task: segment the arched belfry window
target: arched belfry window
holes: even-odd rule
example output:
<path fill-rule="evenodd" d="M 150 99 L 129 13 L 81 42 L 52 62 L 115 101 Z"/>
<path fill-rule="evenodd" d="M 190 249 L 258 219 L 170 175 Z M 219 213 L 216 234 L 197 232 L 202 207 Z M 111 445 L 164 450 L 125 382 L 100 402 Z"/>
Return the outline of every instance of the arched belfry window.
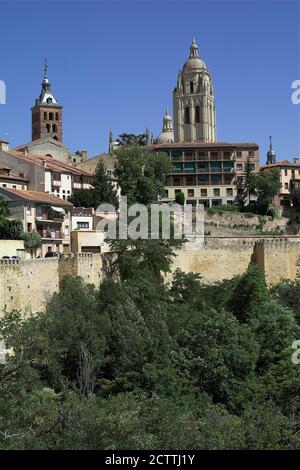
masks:
<path fill-rule="evenodd" d="M 57 132 L 57 126 L 58 125 L 54 124 L 52 126 L 52 132 Z"/>
<path fill-rule="evenodd" d="M 190 93 L 194 93 L 194 84 L 192 80 L 190 83 Z"/>
<path fill-rule="evenodd" d="M 187 107 L 185 107 L 185 120 L 184 118 L 185 124 L 190 124 L 190 109 L 187 105 Z"/>
<path fill-rule="evenodd" d="M 60 113 L 56 112 L 55 116 L 57 117 L 55 117 L 56 121 L 59 120 L 59 114 Z"/>
<path fill-rule="evenodd" d="M 200 107 L 197 105 L 195 108 L 195 122 L 198 123 L 200 122 Z"/>
<path fill-rule="evenodd" d="M 44 112 L 44 120 L 47 120 L 47 112 Z"/>
<path fill-rule="evenodd" d="M 46 127 L 47 132 L 50 133 L 50 124 L 47 124 Z"/>
<path fill-rule="evenodd" d="M 51 111 L 49 114 L 49 120 L 51 120 L 52 122 L 54 115 L 53 117 L 53 113 Z"/>

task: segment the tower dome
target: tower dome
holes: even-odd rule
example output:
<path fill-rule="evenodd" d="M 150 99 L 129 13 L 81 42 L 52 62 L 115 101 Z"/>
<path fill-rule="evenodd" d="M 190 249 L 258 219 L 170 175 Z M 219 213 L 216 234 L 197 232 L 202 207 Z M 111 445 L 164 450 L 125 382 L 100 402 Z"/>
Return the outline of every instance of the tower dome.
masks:
<path fill-rule="evenodd" d="M 160 144 L 169 143 L 174 142 L 174 138 L 173 121 L 171 116 L 170 115 L 167 106 L 166 111 L 163 120 L 163 128 L 161 134 L 158 136 L 157 141 Z"/>
<path fill-rule="evenodd" d="M 185 63 L 183 67 L 184 72 L 185 71 L 196 71 L 204 69 L 206 69 L 206 66 L 203 60 L 200 59 L 198 51 L 198 46 L 194 36 L 192 43 L 190 47 L 190 54 L 188 59 Z"/>

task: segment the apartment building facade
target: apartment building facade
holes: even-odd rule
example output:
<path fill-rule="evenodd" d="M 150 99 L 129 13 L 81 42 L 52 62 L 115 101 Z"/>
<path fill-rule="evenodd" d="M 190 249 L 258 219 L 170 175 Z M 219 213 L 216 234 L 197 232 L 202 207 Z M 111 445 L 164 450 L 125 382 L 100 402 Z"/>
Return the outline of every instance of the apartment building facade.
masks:
<path fill-rule="evenodd" d="M 147 150 L 166 153 L 171 161 L 172 167 L 171 172 L 167 175 L 165 200 L 170 201 L 174 200 L 177 192 L 183 192 L 187 203 L 195 204 L 200 203 L 207 207 L 222 205 L 231 205 L 237 200 L 238 192 L 238 181 L 241 186 L 244 176 L 247 162 L 250 161 L 256 171 L 258 171 L 259 163 L 258 145 L 254 143 L 231 143 L 217 142 L 213 143 L 191 142 L 184 142 L 180 143 L 158 144 L 147 146 Z"/>
<path fill-rule="evenodd" d="M 21 220 L 24 232 L 35 232 L 39 233 L 42 239 L 42 245 L 39 255 L 44 256 L 49 251 L 61 253 L 66 253 L 70 251 L 71 213 L 73 206 L 72 204 L 55 196 L 46 193 L 35 191 L 0 187 L 0 195 L 6 202 L 12 219 Z"/>
<path fill-rule="evenodd" d="M 93 174 L 91 170 L 72 166 L 57 160 L 50 156 L 27 154 L 25 155 L 21 152 L 14 150 L 9 150 L 7 142 L 5 146 L 0 141 L 0 167 L 4 167 L 9 168 L 14 175 L 28 181 L 27 186 L 29 190 L 44 192 L 54 195 L 62 199 L 67 200 L 77 189 L 91 189 L 93 180 Z"/>
<path fill-rule="evenodd" d="M 265 172 L 271 169 L 276 169 L 279 171 L 280 175 L 281 188 L 279 193 L 274 197 L 273 204 L 277 207 L 293 207 L 292 193 L 295 188 L 300 188 L 300 160 L 296 156 L 292 162 L 287 160 L 279 161 L 276 163 L 269 163 L 261 167 L 259 171 Z"/>

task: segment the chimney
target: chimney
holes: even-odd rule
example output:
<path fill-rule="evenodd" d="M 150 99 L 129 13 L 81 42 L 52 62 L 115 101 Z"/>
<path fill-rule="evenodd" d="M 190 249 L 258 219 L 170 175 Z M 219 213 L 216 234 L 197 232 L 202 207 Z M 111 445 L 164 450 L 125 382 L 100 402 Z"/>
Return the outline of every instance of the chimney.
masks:
<path fill-rule="evenodd" d="M 0 140 L 0 149 L 1 151 L 5 151 L 5 152 L 9 151 L 9 142 L 5 140 L 1 139 Z"/>
<path fill-rule="evenodd" d="M 82 150 L 81 153 L 82 161 L 86 161 L 87 159 L 87 151 L 86 150 Z"/>

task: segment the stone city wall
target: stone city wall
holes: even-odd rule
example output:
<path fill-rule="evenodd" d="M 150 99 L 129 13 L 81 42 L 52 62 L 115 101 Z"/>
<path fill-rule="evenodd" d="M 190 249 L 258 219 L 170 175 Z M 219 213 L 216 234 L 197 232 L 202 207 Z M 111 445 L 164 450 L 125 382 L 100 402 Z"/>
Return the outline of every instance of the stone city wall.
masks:
<path fill-rule="evenodd" d="M 206 238 L 202 248 L 197 250 L 191 250 L 188 243 L 184 245 L 182 249 L 178 251 L 172 266 L 172 271 L 179 268 L 186 272 L 192 272 L 200 274 L 204 282 L 211 283 L 231 278 L 244 272 L 252 261 L 263 267 L 268 284 L 276 284 L 282 279 L 295 280 L 297 273 L 297 263 L 300 258 L 300 239 L 264 239 L 248 238 L 242 239 Z M 94 284 L 97 288 L 102 279 L 110 274 L 112 266 L 113 253 L 98 254 L 80 253 L 60 259 L 52 258 L 29 260 L 0 260 L 0 312 L 4 310 L 20 309 L 25 313 L 43 311 L 48 299 L 59 289 L 59 282 L 65 275 L 81 276 L 85 282 Z M 167 276 L 167 280 L 171 279 L 172 273 Z"/>

